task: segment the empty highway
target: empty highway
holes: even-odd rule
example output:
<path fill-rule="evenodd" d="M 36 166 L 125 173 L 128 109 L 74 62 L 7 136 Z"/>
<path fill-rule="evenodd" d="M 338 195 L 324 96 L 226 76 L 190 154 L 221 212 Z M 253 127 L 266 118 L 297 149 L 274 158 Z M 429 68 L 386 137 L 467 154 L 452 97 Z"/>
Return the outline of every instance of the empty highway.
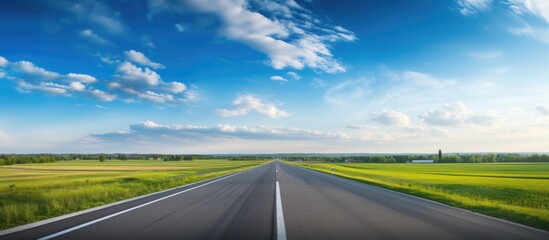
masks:
<path fill-rule="evenodd" d="M 402 194 L 345 179 L 277 162 L 272 162 L 246 171 L 190 185 L 43 225 L 1 236 L 0 239 L 224 239 L 402 239 L 549 239 L 549 233 L 539 230 Z"/>

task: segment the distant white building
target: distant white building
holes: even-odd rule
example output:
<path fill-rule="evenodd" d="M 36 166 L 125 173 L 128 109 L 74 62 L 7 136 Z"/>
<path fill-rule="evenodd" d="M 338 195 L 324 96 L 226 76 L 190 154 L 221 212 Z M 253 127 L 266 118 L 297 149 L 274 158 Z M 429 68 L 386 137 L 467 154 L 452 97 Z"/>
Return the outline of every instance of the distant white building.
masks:
<path fill-rule="evenodd" d="M 412 160 L 412 163 L 432 163 L 435 161 L 433 160 Z"/>

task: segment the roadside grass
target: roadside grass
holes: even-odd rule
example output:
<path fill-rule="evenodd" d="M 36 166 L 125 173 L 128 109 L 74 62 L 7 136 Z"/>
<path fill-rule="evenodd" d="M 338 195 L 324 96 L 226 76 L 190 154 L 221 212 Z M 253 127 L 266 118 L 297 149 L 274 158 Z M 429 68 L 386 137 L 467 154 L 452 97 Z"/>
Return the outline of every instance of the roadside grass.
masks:
<path fill-rule="evenodd" d="M 67 161 L 50 163 L 0 166 L 0 229 L 4 229 L 81 210 L 154 192 L 222 175 L 239 171 L 240 167 L 244 170 L 261 164 L 266 161 L 244 161 L 210 160 L 168 162 L 149 160 L 108 161 L 104 162 L 84 160 L 80 161 Z"/>
<path fill-rule="evenodd" d="M 335 166 L 335 175 L 377 186 L 417 196 L 496 217 L 542 229 L 549 230 L 549 163 L 499 163 L 465 164 L 390 164 L 356 163 L 335 164 L 327 163 L 287 163 L 331 174 L 331 167 Z"/>

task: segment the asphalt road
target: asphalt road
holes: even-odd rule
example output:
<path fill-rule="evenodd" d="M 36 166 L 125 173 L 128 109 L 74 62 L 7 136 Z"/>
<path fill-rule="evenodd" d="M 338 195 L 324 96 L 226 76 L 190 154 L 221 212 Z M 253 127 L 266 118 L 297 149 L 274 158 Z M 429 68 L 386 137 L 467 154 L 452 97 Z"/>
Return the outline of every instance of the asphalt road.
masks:
<path fill-rule="evenodd" d="M 288 239 L 472 239 L 549 239 L 549 233 L 429 201 L 317 172 L 280 163 L 270 163 L 244 172 L 188 186 L 85 214 L 0 237 L 0 239 L 36 239 L 44 237 L 55 239 L 273 239 L 286 235 Z M 279 205 L 277 205 L 276 181 L 279 182 Z"/>

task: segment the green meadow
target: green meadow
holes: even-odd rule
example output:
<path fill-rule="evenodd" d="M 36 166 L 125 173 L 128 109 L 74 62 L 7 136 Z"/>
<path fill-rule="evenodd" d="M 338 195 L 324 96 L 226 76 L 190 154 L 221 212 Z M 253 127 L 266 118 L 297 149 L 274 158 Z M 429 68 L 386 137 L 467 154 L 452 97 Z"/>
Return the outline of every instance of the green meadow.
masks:
<path fill-rule="evenodd" d="M 238 161 L 216 160 L 180 161 L 169 162 L 150 160 L 138 160 L 118 161 L 110 160 L 104 162 L 84 160 L 80 161 L 64 161 L 49 163 L 0 166 L 0 230 L 93 207 L 202 180 L 230 173 L 239 171 L 241 166 L 243 170 L 263 163 L 266 161 Z"/>
<path fill-rule="evenodd" d="M 296 165 L 331 174 L 332 165 L 335 169 L 335 175 L 409 194 L 418 196 L 461 208 L 543 229 L 549 231 L 549 163 L 490 163 L 468 164 L 391 164 L 353 163 L 337 164 L 325 163 L 287 162 Z"/>

